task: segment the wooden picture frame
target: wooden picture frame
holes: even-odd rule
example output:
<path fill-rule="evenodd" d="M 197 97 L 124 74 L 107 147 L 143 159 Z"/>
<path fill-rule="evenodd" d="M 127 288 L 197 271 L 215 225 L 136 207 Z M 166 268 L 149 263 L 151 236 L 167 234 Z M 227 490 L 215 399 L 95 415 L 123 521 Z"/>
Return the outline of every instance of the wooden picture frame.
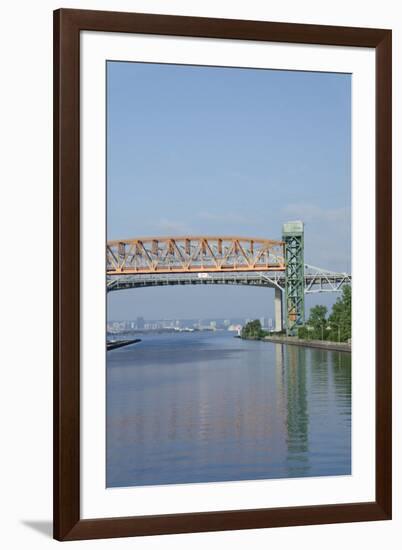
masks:
<path fill-rule="evenodd" d="M 59 540 L 68 540 L 257 528 L 391 519 L 392 506 L 391 417 L 391 249 L 391 30 L 339 27 L 269 22 L 61 9 L 54 12 L 54 537 Z M 372 502 L 293 507 L 109 518 L 105 519 L 81 519 L 80 514 L 80 31 L 94 31 L 279 42 L 373 48 L 376 57 L 376 337 L 376 498 Z"/>

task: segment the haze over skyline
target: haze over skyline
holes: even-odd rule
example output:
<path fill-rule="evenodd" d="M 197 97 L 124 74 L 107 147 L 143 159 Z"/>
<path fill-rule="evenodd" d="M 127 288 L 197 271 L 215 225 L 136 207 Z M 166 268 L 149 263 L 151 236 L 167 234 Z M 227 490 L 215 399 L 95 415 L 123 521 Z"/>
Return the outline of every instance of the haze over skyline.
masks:
<path fill-rule="evenodd" d="M 119 62 L 108 62 L 107 97 L 108 116 L 107 239 L 147 236 L 211 234 L 280 238 L 283 222 L 299 218 L 305 222 L 305 262 L 336 271 L 351 272 L 351 76 L 342 74 L 168 65 Z M 259 288 L 204 285 L 188 287 L 151 288 L 110 293 L 108 317 L 115 319 L 151 318 L 226 317 L 269 317 L 273 315 L 273 291 Z M 309 297 L 307 303 L 332 303 L 337 295 Z"/>

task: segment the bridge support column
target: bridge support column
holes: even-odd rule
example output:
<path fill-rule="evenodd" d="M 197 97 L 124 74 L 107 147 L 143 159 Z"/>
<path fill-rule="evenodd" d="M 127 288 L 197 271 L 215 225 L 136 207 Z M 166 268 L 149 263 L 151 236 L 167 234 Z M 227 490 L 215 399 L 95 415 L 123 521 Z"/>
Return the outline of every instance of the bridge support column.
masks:
<path fill-rule="evenodd" d="M 279 288 L 275 288 L 274 306 L 275 318 L 275 332 L 281 332 L 283 329 L 283 322 L 282 303 L 283 299 L 282 298 L 282 292 Z"/>

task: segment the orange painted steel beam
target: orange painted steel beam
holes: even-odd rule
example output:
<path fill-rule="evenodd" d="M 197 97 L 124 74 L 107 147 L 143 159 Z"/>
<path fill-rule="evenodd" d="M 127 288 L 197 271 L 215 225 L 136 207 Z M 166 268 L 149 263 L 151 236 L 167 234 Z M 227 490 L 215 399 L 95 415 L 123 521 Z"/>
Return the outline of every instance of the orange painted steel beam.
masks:
<path fill-rule="evenodd" d="M 255 271 L 281 271 L 285 270 L 284 253 L 284 245 L 283 241 L 257 238 L 248 238 L 233 236 L 181 236 L 179 237 L 150 237 L 122 240 L 108 241 L 106 250 L 107 270 L 107 275 L 120 275 L 154 273 L 224 272 Z"/>

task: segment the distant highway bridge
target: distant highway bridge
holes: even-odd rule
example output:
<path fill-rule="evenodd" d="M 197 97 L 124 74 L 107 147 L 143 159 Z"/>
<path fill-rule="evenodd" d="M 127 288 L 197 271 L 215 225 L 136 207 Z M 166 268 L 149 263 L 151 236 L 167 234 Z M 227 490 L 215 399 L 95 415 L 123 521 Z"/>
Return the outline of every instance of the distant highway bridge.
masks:
<path fill-rule="evenodd" d="M 245 238 L 230 236 L 198 236 L 139 238 L 108 242 L 106 250 L 107 276 L 107 292 L 157 286 L 213 284 L 244 285 L 271 288 L 275 289 L 275 330 L 279 331 L 283 329 L 283 300 L 285 304 L 285 325 L 288 334 L 294 334 L 299 326 L 304 325 L 304 296 L 309 293 L 326 292 L 339 292 L 344 284 L 351 284 L 351 276 L 345 273 L 337 273 L 309 265 L 304 263 L 304 228 L 302 222 L 289 222 L 283 226 L 283 241 L 257 238 Z"/>

